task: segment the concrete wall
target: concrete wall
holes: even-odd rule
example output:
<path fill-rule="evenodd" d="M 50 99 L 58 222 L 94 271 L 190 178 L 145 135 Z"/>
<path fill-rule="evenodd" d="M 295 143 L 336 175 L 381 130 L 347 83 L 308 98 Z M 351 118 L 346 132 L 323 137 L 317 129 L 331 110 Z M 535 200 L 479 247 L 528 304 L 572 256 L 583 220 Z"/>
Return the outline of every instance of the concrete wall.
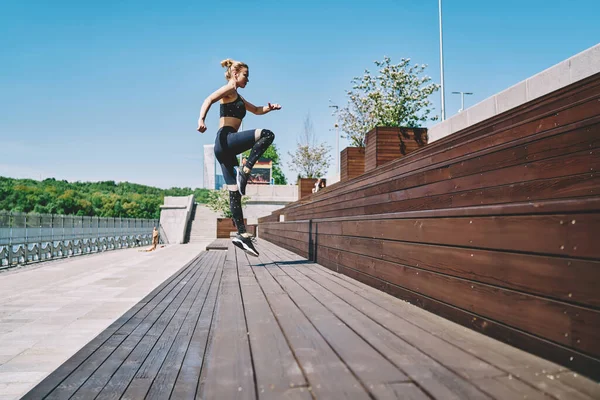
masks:
<path fill-rule="evenodd" d="M 214 144 L 208 144 L 204 146 L 203 171 L 203 188 L 210 189 L 215 189 L 215 163 L 214 148 Z"/>
<path fill-rule="evenodd" d="M 182 197 L 165 196 L 164 200 L 165 204 L 161 206 L 160 223 L 160 233 L 164 243 L 173 244 L 180 244 L 184 242 L 186 228 L 193 208 L 194 200 L 194 195 Z"/>
<path fill-rule="evenodd" d="M 271 212 L 281 208 L 287 204 L 296 201 L 298 197 L 298 187 L 295 185 L 247 185 L 246 194 L 250 199 L 243 212 L 248 224 L 258 224 L 258 218 L 271 214 Z"/>
<path fill-rule="evenodd" d="M 600 43 L 560 63 L 537 74 L 479 103 L 448 119 L 429 128 L 428 134 L 430 143 L 475 124 L 514 108 L 566 86 L 600 72 Z"/>

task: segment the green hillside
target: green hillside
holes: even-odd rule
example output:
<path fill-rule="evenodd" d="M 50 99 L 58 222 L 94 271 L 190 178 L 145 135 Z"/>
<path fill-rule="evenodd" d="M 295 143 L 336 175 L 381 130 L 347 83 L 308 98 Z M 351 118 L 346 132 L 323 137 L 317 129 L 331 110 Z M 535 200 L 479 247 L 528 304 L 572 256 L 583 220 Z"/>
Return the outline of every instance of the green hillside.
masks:
<path fill-rule="evenodd" d="M 186 196 L 194 193 L 197 202 L 204 203 L 210 190 L 206 189 L 177 188 L 163 189 L 126 182 L 117 183 L 113 181 L 93 182 L 68 182 L 64 180 L 48 179 L 41 181 L 0 177 L 0 210 L 19 212 L 49 214 L 109 217 L 138 218 L 159 218 L 160 210 L 164 196 Z"/>

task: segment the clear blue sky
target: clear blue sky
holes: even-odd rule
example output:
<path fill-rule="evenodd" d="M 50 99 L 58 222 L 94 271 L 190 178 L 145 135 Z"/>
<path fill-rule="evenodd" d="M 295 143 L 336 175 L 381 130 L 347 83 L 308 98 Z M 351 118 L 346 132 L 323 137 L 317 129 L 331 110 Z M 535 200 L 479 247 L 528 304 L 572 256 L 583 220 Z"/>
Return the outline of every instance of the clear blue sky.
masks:
<path fill-rule="evenodd" d="M 240 93 L 256 105 L 278 102 L 284 109 L 265 116 L 248 115 L 243 127 L 272 129 L 285 164 L 288 151 L 293 151 L 305 117 L 309 112 L 318 137 L 335 148 L 334 120 L 328 108 L 328 98 L 342 106 L 352 78 L 367 69 L 375 70 L 373 62 L 389 55 L 394 63 L 407 56 L 417 63 L 428 64 L 427 73 L 439 84 L 438 0 L 312 1 L 136 1 L 49 1 L 3 0 L 0 4 L 0 173 L 4 176 L 92 181 L 103 180 L 128 181 L 162 187 L 202 187 L 203 144 L 213 143 L 218 124 L 218 105 L 212 107 L 207 118 L 208 131 L 202 135 L 195 130 L 200 106 L 206 96 L 225 82 L 219 62 L 226 57 L 241 60 L 250 65 L 251 81 Z M 460 97 L 448 94 L 452 91 L 472 91 L 476 94 L 465 99 L 470 106 L 600 42 L 600 0 L 513 0 L 493 1 L 471 0 L 444 0 L 444 50 L 447 117 L 455 114 L 460 107 Z M 439 115 L 439 92 L 432 99 Z M 284 165 L 289 180 L 296 176 Z M 348 143 L 341 139 L 340 150 Z"/>

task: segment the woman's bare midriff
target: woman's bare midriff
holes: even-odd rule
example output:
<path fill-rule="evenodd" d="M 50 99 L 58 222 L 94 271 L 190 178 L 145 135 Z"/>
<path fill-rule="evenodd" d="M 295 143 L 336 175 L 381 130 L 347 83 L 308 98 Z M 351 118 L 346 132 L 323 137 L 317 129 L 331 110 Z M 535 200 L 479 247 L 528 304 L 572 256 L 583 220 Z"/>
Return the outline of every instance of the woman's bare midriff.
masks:
<path fill-rule="evenodd" d="M 220 123 L 219 127 L 221 128 L 225 126 L 229 126 L 235 128 L 236 131 L 238 131 L 240 127 L 242 121 L 240 119 L 233 117 L 221 117 L 220 119 Z"/>

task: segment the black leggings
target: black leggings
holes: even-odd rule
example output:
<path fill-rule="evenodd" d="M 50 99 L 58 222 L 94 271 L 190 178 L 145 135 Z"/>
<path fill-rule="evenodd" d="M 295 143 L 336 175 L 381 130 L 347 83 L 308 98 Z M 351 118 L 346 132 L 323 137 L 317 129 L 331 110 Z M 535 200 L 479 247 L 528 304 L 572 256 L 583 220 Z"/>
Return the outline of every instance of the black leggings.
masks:
<path fill-rule="evenodd" d="M 215 155 L 221 166 L 224 179 L 227 185 L 236 185 L 236 177 L 234 167 L 238 165 L 237 155 L 247 150 L 251 149 L 250 154 L 245 165 L 247 168 L 251 169 L 260 157 L 273 142 L 275 136 L 270 130 L 262 129 L 258 141 L 255 137 L 255 130 L 250 130 L 238 132 L 232 127 L 228 126 L 223 126 L 217 133 L 214 150 Z M 230 191 L 230 208 L 235 223 L 239 233 L 245 233 L 245 229 L 241 204 L 241 195 L 236 191 Z"/>
<path fill-rule="evenodd" d="M 249 130 L 238 132 L 232 127 L 228 126 L 223 126 L 217 133 L 214 151 L 215 155 L 221 166 L 224 178 L 227 185 L 236 185 L 236 177 L 234 167 L 238 165 L 237 155 L 247 150 L 252 149 L 246 163 L 246 165 L 250 170 L 264 152 L 271 145 L 274 140 L 274 134 L 270 130 L 262 129 L 259 140 L 255 140 L 255 130 Z"/>

